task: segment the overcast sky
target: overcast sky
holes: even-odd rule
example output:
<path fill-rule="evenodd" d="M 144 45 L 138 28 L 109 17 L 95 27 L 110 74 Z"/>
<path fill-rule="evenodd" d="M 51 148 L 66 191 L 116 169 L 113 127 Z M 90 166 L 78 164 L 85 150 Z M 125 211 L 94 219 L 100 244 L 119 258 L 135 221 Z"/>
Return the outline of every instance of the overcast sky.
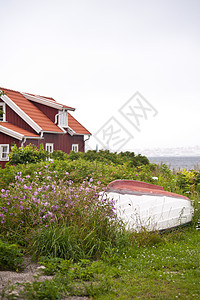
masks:
<path fill-rule="evenodd" d="M 1 39 L 0 56 L 0 86 L 16 90 L 53 97 L 59 102 L 76 108 L 74 115 L 94 136 L 92 143 L 101 145 L 101 140 L 105 138 L 106 126 L 116 132 L 120 132 L 121 128 L 126 131 L 122 132 L 124 143 L 115 145 L 132 151 L 136 148 L 175 147 L 200 145 L 200 0 L 72 0 L 0 0 L 0 35 Z M 122 115 L 122 106 L 130 110 L 131 104 L 136 117 L 134 122 L 130 122 L 131 114 Z M 136 92 L 140 92 L 139 101 L 136 97 L 128 101 Z M 138 111 L 139 104 L 147 109 Z"/>

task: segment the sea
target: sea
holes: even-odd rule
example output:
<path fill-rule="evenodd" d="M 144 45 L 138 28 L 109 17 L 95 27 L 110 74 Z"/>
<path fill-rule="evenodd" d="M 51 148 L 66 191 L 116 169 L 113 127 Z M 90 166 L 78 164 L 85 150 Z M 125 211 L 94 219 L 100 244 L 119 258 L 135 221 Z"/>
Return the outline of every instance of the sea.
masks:
<path fill-rule="evenodd" d="M 200 170 L 200 156 L 160 156 L 158 157 L 148 157 L 150 163 L 162 164 L 166 164 L 171 170 L 180 170 L 184 169 L 189 170 Z"/>

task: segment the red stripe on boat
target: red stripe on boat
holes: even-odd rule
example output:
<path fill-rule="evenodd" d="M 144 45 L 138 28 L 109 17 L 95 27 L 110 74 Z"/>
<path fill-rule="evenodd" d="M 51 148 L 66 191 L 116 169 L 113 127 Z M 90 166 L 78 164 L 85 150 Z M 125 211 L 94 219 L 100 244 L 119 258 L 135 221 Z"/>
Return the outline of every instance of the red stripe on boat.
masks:
<path fill-rule="evenodd" d="M 190 201 L 188 197 L 174 193 L 170 192 L 164 190 L 162 186 L 155 185 L 139 181 L 129 180 L 115 180 L 108 184 L 106 191 L 109 192 L 114 192 L 122 194 L 126 194 L 126 193 L 130 194 L 145 195 L 155 196 L 153 195 L 159 196 L 163 196 L 181 198 L 186 199 Z"/>

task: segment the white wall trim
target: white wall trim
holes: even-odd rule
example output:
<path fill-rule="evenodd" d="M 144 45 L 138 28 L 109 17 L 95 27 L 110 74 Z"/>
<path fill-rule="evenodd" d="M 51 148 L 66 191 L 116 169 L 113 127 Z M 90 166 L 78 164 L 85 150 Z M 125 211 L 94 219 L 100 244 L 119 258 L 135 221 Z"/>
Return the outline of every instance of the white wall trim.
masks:
<path fill-rule="evenodd" d="M 0 126 L 0 132 L 10 136 L 19 140 L 22 140 L 23 138 L 30 139 L 43 139 L 39 136 L 37 137 L 31 136 L 26 136 L 17 132 L 7 128 L 1 125 Z"/>
<path fill-rule="evenodd" d="M 40 133 L 42 129 L 38 124 L 34 121 L 20 108 L 6 95 L 2 95 L 1 98 L 11 109 L 15 112 L 31 127 L 38 133 Z"/>
<path fill-rule="evenodd" d="M 0 132 L 1 132 L 5 134 L 10 136 L 19 140 L 22 140 L 24 136 L 25 135 L 23 135 L 12 130 L 0 125 Z"/>

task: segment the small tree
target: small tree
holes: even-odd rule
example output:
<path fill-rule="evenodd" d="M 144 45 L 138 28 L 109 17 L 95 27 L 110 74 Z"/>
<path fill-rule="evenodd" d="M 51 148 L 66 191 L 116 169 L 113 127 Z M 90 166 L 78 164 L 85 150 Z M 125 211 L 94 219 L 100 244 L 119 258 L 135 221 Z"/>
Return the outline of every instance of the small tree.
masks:
<path fill-rule="evenodd" d="M 0 98 L 2 95 L 6 95 L 6 92 L 4 91 L 0 91 Z"/>
<path fill-rule="evenodd" d="M 44 150 L 44 148 L 43 144 L 41 144 L 39 149 L 34 145 L 30 144 L 25 147 L 21 147 L 17 148 L 17 147 L 15 144 L 12 148 L 12 150 L 10 154 L 9 153 L 10 161 L 6 164 L 11 165 L 23 164 L 32 163 L 36 163 L 42 161 L 44 161 L 49 158 L 49 154 L 48 152 Z"/>

